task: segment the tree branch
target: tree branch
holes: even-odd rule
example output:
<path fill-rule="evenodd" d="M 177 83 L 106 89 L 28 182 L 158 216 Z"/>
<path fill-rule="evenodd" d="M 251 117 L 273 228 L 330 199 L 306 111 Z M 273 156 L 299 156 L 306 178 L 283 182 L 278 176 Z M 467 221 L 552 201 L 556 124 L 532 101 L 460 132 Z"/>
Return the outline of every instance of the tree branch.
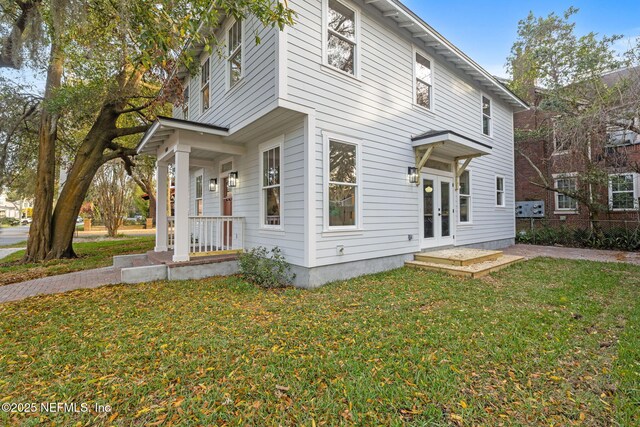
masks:
<path fill-rule="evenodd" d="M 122 137 L 146 132 L 149 129 L 150 125 L 143 125 L 139 126 L 125 128 L 119 128 L 112 131 L 111 134 L 114 138 Z"/>
<path fill-rule="evenodd" d="M 0 68 L 7 68 L 20 69 L 20 60 L 16 50 L 21 47 L 15 45 L 16 40 L 20 43 L 27 25 L 28 18 L 32 11 L 38 7 L 42 0 L 32 0 L 22 1 L 16 0 L 15 3 L 19 8 L 20 12 L 12 26 L 11 32 L 4 37 L 0 42 Z"/>

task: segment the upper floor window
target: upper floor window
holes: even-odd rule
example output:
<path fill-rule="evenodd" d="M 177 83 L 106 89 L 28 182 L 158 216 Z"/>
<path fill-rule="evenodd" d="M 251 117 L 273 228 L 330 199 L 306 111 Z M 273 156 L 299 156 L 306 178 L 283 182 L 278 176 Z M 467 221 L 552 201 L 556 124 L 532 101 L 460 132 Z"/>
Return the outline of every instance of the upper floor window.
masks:
<path fill-rule="evenodd" d="M 415 77 L 415 103 L 428 109 L 432 109 L 432 66 L 431 61 L 422 55 L 416 52 L 415 57 L 414 71 Z"/>
<path fill-rule="evenodd" d="M 282 209 L 281 204 L 282 200 L 281 187 L 282 182 L 281 165 L 281 150 L 283 138 L 281 137 L 269 143 L 266 143 L 260 147 L 261 153 L 261 171 L 262 181 L 261 185 L 262 213 L 262 220 L 261 225 L 265 227 L 281 228 L 282 222 Z"/>
<path fill-rule="evenodd" d="M 499 207 L 504 207 L 505 205 L 505 192 L 504 177 L 498 176 L 496 176 L 496 206 Z"/>
<path fill-rule="evenodd" d="M 556 210 L 565 211 L 573 211 L 577 210 L 577 200 L 566 194 L 559 192 L 555 193 Z M 556 178 L 554 183 L 557 190 L 569 193 L 575 193 L 577 189 L 577 176 L 561 176 L 563 177 Z"/>
<path fill-rule="evenodd" d="M 242 21 L 237 20 L 231 27 L 228 32 L 228 64 L 229 88 L 233 87 L 242 77 L 243 73 L 242 64 L 242 42 L 243 38 L 242 31 Z"/>
<path fill-rule="evenodd" d="M 348 227 L 352 228 L 358 226 L 359 204 L 359 179 L 358 175 L 359 161 L 359 144 L 329 139 L 328 189 L 328 227 Z"/>
<path fill-rule="evenodd" d="M 210 60 L 208 57 L 202 65 L 201 70 L 201 103 L 203 112 L 209 109 L 210 103 L 210 91 L 209 87 L 210 75 Z"/>
<path fill-rule="evenodd" d="M 358 45 L 357 42 L 357 19 L 355 10 L 348 7 L 339 0 L 328 0 L 326 38 L 326 58 L 328 65 L 332 66 L 344 72 L 352 75 L 356 75 L 356 61 Z"/>
<path fill-rule="evenodd" d="M 609 203 L 612 209 L 617 210 L 622 210 L 635 209 L 637 206 L 638 191 L 636 189 L 635 174 L 630 173 L 626 174 L 609 175 Z"/>
<path fill-rule="evenodd" d="M 459 223 L 471 223 L 471 175 L 469 170 L 465 170 L 460 176 L 459 181 Z"/>
<path fill-rule="evenodd" d="M 556 119 L 554 117 L 552 120 L 552 138 L 553 142 L 554 154 L 562 154 L 567 153 L 569 148 L 569 144 L 562 134 L 560 127 Z"/>
<path fill-rule="evenodd" d="M 183 92 L 183 103 L 182 107 L 183 119 L 188 121 L 189 117 L 189 83 L 187 82 Z"/>
<path fill-rule="evenodd" d="M 492 106 L 491 99 L 482 94 L 482 131 L 484 135 L 491 136 L 492 132 Z"/>

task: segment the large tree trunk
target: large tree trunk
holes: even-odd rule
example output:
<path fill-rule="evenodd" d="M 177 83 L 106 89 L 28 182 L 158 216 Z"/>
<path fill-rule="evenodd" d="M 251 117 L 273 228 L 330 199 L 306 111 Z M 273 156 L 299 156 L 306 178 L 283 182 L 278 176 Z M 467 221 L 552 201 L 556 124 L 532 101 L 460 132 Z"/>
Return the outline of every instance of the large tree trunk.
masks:
<path fill-rule="evenodd" d="M 50 111 L 45 103 L 52 98 L 54 93 L 61 85 L 64 58 L 61 50 L 55 41 L 51 45 L 49 64 L 45 89 L 44 102 L 39 130 L 39 147 L 34 207 L 33 212 L 33 221 L 30 228 L 24 260 L 29 262 L 40 261 L 46 257 L 50 247 L 52 233 L 51 226 L 51 215 L 53 206 L 56 159 L 55 155 L 57 132 L 58 114 Z"/>
<path fill-rule="evenodd" d="M 95 175 L 100 167 L 105 161 L 104 153 L 112 139 L 111 135 L 116 126 L 118 115 L 113 105 L 105 105 L 101 110 L 96 120 L 81 145 L 55 207 L 52 219 L 52 239 L 49 252 L 45 258 L 52 259 L 76 256 L 72 245 L 73 235 L 75 231 L 76 219 Z"/>
<path fill-rule="evenodd" d="M 149 218 L 152 218 L 152 222 L 155 227 L 156 221 L 156 201 L 155 192 L 153 190 L 147 193 L 149 197 L 149 215 L 148 213 Z"/>

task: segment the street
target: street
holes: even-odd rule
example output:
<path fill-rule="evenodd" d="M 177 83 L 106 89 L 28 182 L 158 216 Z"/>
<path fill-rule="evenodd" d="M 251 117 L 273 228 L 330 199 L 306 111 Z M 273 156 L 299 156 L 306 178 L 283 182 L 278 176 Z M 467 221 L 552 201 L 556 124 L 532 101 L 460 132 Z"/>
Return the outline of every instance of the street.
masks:
<path fill-rule="evenodd" d="M 26 241 L 28 237 L 29 228 L 28 224 L 24 226 L 8 227 L 4 228 L 0 228 L 0 246 L 14 244 L 20 242 Z"/>

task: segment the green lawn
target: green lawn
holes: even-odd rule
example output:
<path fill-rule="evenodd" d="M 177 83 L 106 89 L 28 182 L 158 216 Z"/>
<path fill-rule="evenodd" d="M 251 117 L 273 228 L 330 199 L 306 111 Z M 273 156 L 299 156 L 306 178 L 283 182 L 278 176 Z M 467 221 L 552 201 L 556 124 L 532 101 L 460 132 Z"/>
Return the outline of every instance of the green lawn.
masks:
<path fill-rule="evenodd" d="M 117 255 L 143 253 L 154 248 L 155 236 L 140 236 L 138 237 L 131 237 L 101 240 L 90 242 L 74 243 L 74 249 L 79 258 L 73 259 L 54 260 L 41 263 L 30 263 L 24 264 L 20 263 L 25 251 L 19 251 L 0 260 L 0 286 L 12 283 L 87 269 L 103 267 L 112 265 L 112 256 Z"/>
<path fill-rule="evenodd" d="M 111 425 L 129 426 L 176 425 L 333 426 L 337 425 L 484 426 L 573 426 L 640 426 L 640 268 L 631 265 L 539 259 L 514 266 L 481 280 L 464 280 L 407 268 L 328 285 L 318 290 L 262 291 L 236 278 L 106 287 L 0 305 L 0 399 L 4 402 L 55 402 L 112 405 L 111 413 L 0 414 L 0 424 Z"/>

